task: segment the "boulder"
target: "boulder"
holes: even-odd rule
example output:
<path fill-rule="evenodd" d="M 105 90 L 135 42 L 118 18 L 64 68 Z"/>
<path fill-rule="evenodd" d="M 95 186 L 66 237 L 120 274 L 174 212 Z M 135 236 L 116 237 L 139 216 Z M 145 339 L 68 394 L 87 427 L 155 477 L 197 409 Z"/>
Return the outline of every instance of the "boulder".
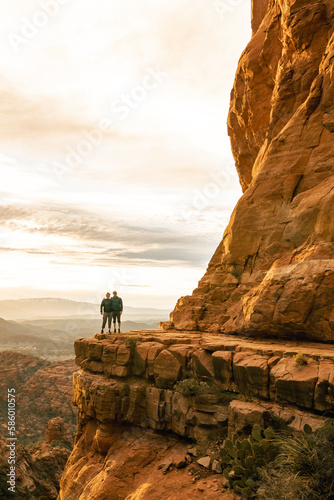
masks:
<path fill-rule="evenodd" d="M 270 375 L 270 395 L 271 399 L 293 403 L 306 408 L 312 408 L 314 398 L 315 388 L 318 378 L 319 363 L 312 358 L 308 358 L 307 364 L 301 365 L 297 364 L 294 358 L 287 356 L 281 359 L 271 370 Z"/>
<path fill-rule="evenodd" d="M 334 411 L 334 364 L 333 360 L 322 359 L 319 364 L 318 380 L 315 388 L 314 403 L 314 407 L 316 410 L 327 411 Z"/>
<path fill-rule="evenodd" d="M 210 456 L 206 456 L 206 457 L 201 458 L 197 460 L 197 463 L 202 466 L 208 469 L 210 468 L 211 458 Z"/>
<path fill-rule="evenodd" d="M 181 365 L 184 370 L 186 368 L 189 355 L 192 352 L 193 348 L 192 346 L 177 345 L 173 345 L 167 350 L 174 355 Z"/>
<path fill-rule="evenodd" d="M 107 343 L 109 344 L 103 344 L 103 350 L 102 354 L 101 359 L 102 362 L 108 364 L 114 364 L 116 360 L 118 345 L 116 344 L 111 344 Z"/>
<path fill-rule="evenodd" d="M 239 352 L 234 355 L 233 362 L 233 370 L 235 385 L 235 390 L 243 394 L 253 395 L 259 397 L 267 399 L 269 396 L 269 376 L 268 357 L 255 354 L 251 352 Z"/>
<path fill-rule="evenodd" d="M 180 376 L 181 370 L 181 365 L 175 356 L 165 349 L 166 350 L 161 351 L 157 357 L 154 362 L 154 370 L 153 370 L 155 381 L 157 387 L 166 388 L 172 388 Z"/>
<path fill-rule="evenodd" d="M 212 354 L 202 349 L 197 349 L 192 355 L 191 362 L 191 366 L 196 376 L 200 378 L 204 377 L 209 378 L 214 378 L 214 370 Z"/>
<path fill-rule="evenodd" d="M 222 467 L 220 463 L 216 460 L 213 460 L 211 467 L 212 471 L 218 474 L 221 474 L 222 472 Z"/>
<path fill-rule="evenodd" d="M 102 352 L 103 346 L 102 342 L 92 339 L 87 339 L 86 342 L 86 353 L 87 357 L 91 360 L 95 360 L 100 361 L 102 356 Z"/>
<path fill-rule="evenodd" d="M 232 380 L 232 353 L 228 351 L 217 351 L 212 353 L 212 357 L 214 369 L 215 378 L 223 383 L 222 388 L 226 390 L 230 388 Z"/>
<path fill-rule="evenodd" d="M 46 443 L 50 443 L 53 441 L 64 441 L 72 444 L 73 439 L 72 432 L 69 425 L 65 422 L 63 418 L 57 417 L 50 420 L 47 425 L 46 430 L 45 439 Z"/>
<path fill-rule="evenodd" d="M 262 427 L 265 427 L 266 414 L 268 414 L 268 409 L 265 405 L 235 400 L 229 404 L 228 433 L 230 437 L 235 432 L 242 434 L 248 435 L 251 431 L 254 424 L 258 424 Z"/>
<path fill-rule="evenodd" d="M 116 363 L 117 365 L 121 365 L 125 366 L 129 364 L 130 363 L 131 355 L 131 351 L 124 345 L 120 345 L 117 350 Z"/>
<path fill-rule="evenodd" d="M 173 455 L 172 462 L 175 467 L 179 469 L 186 467 L 188 464 L 188 462 L 185 454 L 183 453 L 174 453 Z"/>
<path fill-rule="evenodd" d="M 147 356 L 147 370 L 146 375 L 147 373 L 147 378 L 153 378 L 154 376 L 154 363 L 155 359 L 158 355 L 164 348 L 164 346 L 159 343 L 153 343 L 155 342 L 150 343 L 148 342 L 147 344 L 149 348 Z"/>
<path fill-rule="evenodd" d="M 145 371 L 147 367 L 147 358 L 150 347 L 150 346 L 145 343 L 142 343 L 138 344 L 138 342 L 134 350 L 133 357 L 133 365 L 132 370 L 133 374 L 138 376 L 143 374 Z"/>

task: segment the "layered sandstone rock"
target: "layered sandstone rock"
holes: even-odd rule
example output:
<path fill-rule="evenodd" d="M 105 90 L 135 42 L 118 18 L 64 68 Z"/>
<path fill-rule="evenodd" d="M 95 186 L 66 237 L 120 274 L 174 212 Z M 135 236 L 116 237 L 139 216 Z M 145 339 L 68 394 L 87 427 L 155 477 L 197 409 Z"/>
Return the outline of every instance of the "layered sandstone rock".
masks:
<path fill-rule="evenodd" d="M 82 338 L 75 341 L 76 363 L 82 370 L 74 374 L 74 401 L 81 415 L 88 415 L 103 421 L 107 419 L 139 426 L 146 425 L 154 429 L 173 431 L 183 436 L 194 438 L 202 432 L 201 427 L 218 427 L 226 422 L 226 414 L 223 404 L 219 404 L 219 396 L 210 400 L 210 396 L 200 404 L 194 400 L 186 400 L 174 390 L 176 382 L 188 378 L 205 381 L 218 387 L 220 391 L 225 391 L 282 404 L 289 403 L 305 408 L 322 411 L 334 411 L 334 348 L 325 344 L 305 343 L 293 341 L 264 340 L 258 341 L 247 338 L 213 334 L 175 333 L 164 334 L 158 331 L 142 331 L 137 333 L 116 335 L 97 334 L 91 339 Z M 300 365 L 295 358 L 298 353 L 305 361 Z M 132 346 L 126 346 L 130 337 Z"/>
<path fill-rule="evenodd" d="M 73 451 L 67 463 L 60 485 L 59 500 L 84 500 L 152 498 L 204 498 L 220 499 L 232 497 L 223 492 L 222 476 L 214 481 L 212 474 L 222 470 L 216 455 L 225 437 L 235 431 L 246 435 L 255 423 L 265 427 L 270 425 L 291 433 L 300 431 L 306 422 L 314 429 L 323 425 L 326 414 L 334 410 L 334 347 L 325 344 L 272 340 L 259 340 L 218 334 L 175 332 L 163 333 L 158 330 L 142 331 L 114 335 L 97 334 L 91 339 L 82 338 L 75 341 L 76 363 L 81 368 L 74 376 L 73 400 L 78 409 L 78 430 Z M 210 492 L 191 476 L 194 464 L 208 472 L 207 482 L 216 486 Z M 187 379 L 194 382 L 191 394 L 185 391 Z M 184 456 L 190 439 L 192 451 Z M 302 365 L 293 356 L 299 353 Z"/>
<path fill-rule="evenodd" d="M 222 240 L 210 262 L 206 273 L 191 296 L 181 297 L 171 315 L 171 321 L 161 325 L 166 329 L 213 331 L 227 333 L 309 339 L 334 342 L 334 177 L 333 150 L 334 116 L 334 6 L 332 0 L 253 0 L 252 11 L 253 36 L 240 59 L 231 96 L 228 129 L 237 170 L 244 193 L 235 208 Z"/>

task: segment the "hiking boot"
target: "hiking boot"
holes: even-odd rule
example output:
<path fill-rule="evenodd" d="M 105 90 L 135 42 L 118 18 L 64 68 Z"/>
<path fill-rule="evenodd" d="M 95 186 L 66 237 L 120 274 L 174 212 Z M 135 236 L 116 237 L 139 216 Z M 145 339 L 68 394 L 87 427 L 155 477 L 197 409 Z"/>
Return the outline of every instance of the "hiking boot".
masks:
<path fill-rule="evenodd" d="M 105 332 L 104 331 L 102 328 L 101 333 L 101 334 Z"/>
<path fill-rule="evenodd" d="M 118 329 L 118 333 L 121 333 L 121 331 L 119 327 Z"/>
<path fill-rule="evenodd" d="M 109 328 L 108 333 L 111 334 L 111 330 Z"/>
<path fill-rule="evenodd" d="M 116 327 L 114 330 L 114 333 L 116 333 Z"/>

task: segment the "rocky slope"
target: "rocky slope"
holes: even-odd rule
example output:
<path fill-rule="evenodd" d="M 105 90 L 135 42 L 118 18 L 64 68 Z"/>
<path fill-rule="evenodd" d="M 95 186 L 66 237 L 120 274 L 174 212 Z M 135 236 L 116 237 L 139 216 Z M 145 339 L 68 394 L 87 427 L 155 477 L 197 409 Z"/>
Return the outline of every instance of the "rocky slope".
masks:
<path fill-rule="evenodd" d="M 17 399 L 17 436 L 21 445 L 33 445 L 44 439 L 45 427 L 50 419 L 60 416 L 69 424 L 73 433 L 75 430 L 76 412 L 72 405 L 72 376 L 76 368 L 74 361 L 51 362 L 32 356 L 8 351 L 0 353 L 1 378 L 0 383 L 1 394 L 0 401 L 0 420 L 2 431 L 6 433 L 6 406 L 7 388 L 15 388 Z"/>
<path fill-rule="evenodd" d="M 334 410 L 334 348 L 323 344 L 312 344 L 300 342 L 258 341 L 212 334 L 165 332 L 150 330 L 113 335 L 97 334 L 91 339 L 80 339 L 75 342 L 76 362 L 81 369 L 74 376 L 74 403 L 78 408 L 78 430 L 73 451 L 66 465 L 60 484 L 59 500 L 103 500 L 124 500 L 169 498 L 170 500 L 204 498 L 215 500 L 232 498 L 224 489 L 224 479 L 217 463 L 219 446 L 231 432 L 247 433 L 255 422 L 263 427 L 270 425 L 291 432 L 299 432 L 307 422 L 314 430 L 323 424 L 323 415 Z M 303 364 L 299 365 L 293 357 L 303 353 Z M 193 383 L 195 387 L 189 394 L 189 383 Z M 199 462 L 203 456 L 207 463 Z"/>
<path fill-rule="evenodd" d="M 195 330 L 251 335 L 308 339 L 334 342 L 334 224 L 333 220 L 334 198 L 333 134 L 334 130 L 334 75 L 333 71 L 334 51 L 334 3 L 330 0 L 252 0 L 252 37 L 240 59 L 232 92 L 228 122 L 228 129 L 237 170 L 244 193 L 235 208 L 222 240 L 210 262 L 206 273 L 191 296 L 182 297 L 171 314 L 170 321 L 161 325 L 166 329 Z"/>
<path fill-rule="evenodd" d="M 8 469 L 8 465 L 7 461 L 8 455 L 7 440 L 0 438 L 0 498 L 4 499 L 9 498 L 13 500 L 23 499 L 24 500 L 53 500 L 57 498 L 59 487 L 59 482 L 67 460 L 70 454 L 73 443 L 73 434 L 68 424 L 65 423 L 63 419 L 57 417 L 48 422 L 45 435 L 45 442 L 31 448 L 24 447 L 20 444 L 17 445 L 16 452 L 15 476 L 16 480 L 15 493 L 8 491 L 7 477 Z"/>

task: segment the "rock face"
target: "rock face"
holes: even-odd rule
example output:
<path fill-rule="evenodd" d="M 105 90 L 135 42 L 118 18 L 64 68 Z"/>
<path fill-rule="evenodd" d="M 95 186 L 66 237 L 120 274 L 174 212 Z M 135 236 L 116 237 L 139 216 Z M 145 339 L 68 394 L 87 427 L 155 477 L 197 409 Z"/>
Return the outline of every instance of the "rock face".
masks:
<path fill-rule="evenodd" d="M 163 324 L 163 329 L 196 330 L 250 335 L 310 339 L 328 342 L 334 342 L 334 168 L 333 157 L 334 111 L 334 3 L 330 0 L 252 0 L 252 38 L 240 59 L 232 92 L 228 122 L 228 129 L 237 170 L 244 193 L 234 210 L 221 242 L 210 262 L 206 273 L 191 296 L 181 297 L 171 315 L 171 321 Z"/>
<path fill-rule="evenodd" d="M 46 443 L 52 443 L 53 441 L 57 442 L 58 441 L 62 441 L 66 443 L 72 444 L 73 438 L 73 434 L 69 425 L 65 422 L 63 418 L 59 417 L 50 420 L 47 425 L 45 435 L 45 439 Z"/>
<path fill-rule="evenodd" d="M 59 483 L 63 470 L 68 459 L 73 445 L 72 435 L 66 433 L 61 435 L 58 432 L 56 441 L 52 439 L 51 441 L 41 443 L 29 449 L 21 445 L 19 440 L 17 443 L 16 452 L 16 493 L 8 493 L 8 471 L 9 473 L 7 439 L 0 438 L 0 498 L 5 499 L 12 497 L 14 499 L 56 500 L 59 490 Z M 55 428 L 61 419 L 56 418 L 50 421 L 47 426 L 46 435 L 52 438 L 50 431 Z"/>
<path fill-rule="evenodd" d="M 126 346 L 126 334 L 116 335 L 97 334 L 91 339 L 79 339 L 75 342 L 76 364 L 84 370 L 74 373 L 74 401 L 81 415 L 92 416 L 102 421 L 107 419 L 160 430 L 170 430 L 185 437 L 196 438 L 205 432 L 205 428 L 223 428 L 228 417 L 223 403 L 219 403 L 219 397 L 208 394 L 188 399 L 174 389 L 175 383 L 188 378 L 217 385 L 220 390 L 281 404 L 288 403 L 318 411 L 334 411 L 334 347 L 321 344 L 271 340 L 258 341 L 247 338 L 213 334 L 174 333 L 164 334 L 155 330 L 142 331 L 131 337 L 134 344 L 132 351 Z M 140 377 L 136 377 L 138 352 L 143 360 Z M 302 365 L 293 357 L 300 354 L 306 360 Z M 111 350 L 114 354 L 113 358 L 108 357 Z M 122 367 L 123 371 L 117 371 L 117 367 Z"/>
<path fill-rule="evenodd" d="M 248 433 L 253 424 L 270 425 L 292 432 L 300 431 L 306 422 L 314 429 L 323 425 L 324 417 L 320 414 L 334 411 L 334 347 L 319 343 L 315 344 L 292 341 L 262 340 L 216 334 L 200 333 L 148 331 L 143 330 L 116 335 L 97 334 L 91 339 L 82 338 L 75 341 L 76 363 L 81 368 L 74 376 L 73 400 L 78 409 L 78 429 L 74 448 L 65 468 L 60 485 L 59 500 L 86 500 L 152 498 L 203 498 L 203 489 L 191 475 L 190 463 L 212 475 L 222 472 L 213 452 L 232 431 Z M 205 498 L 219 499 L 233 498 L 222 492 L 222 484 L 216 484 L 216 489 L 204 494 Z M 189 450 L 189 439 L 194 443 Z M 302 359 L 304 363 L 298 364 L 297 359 Z"/>

